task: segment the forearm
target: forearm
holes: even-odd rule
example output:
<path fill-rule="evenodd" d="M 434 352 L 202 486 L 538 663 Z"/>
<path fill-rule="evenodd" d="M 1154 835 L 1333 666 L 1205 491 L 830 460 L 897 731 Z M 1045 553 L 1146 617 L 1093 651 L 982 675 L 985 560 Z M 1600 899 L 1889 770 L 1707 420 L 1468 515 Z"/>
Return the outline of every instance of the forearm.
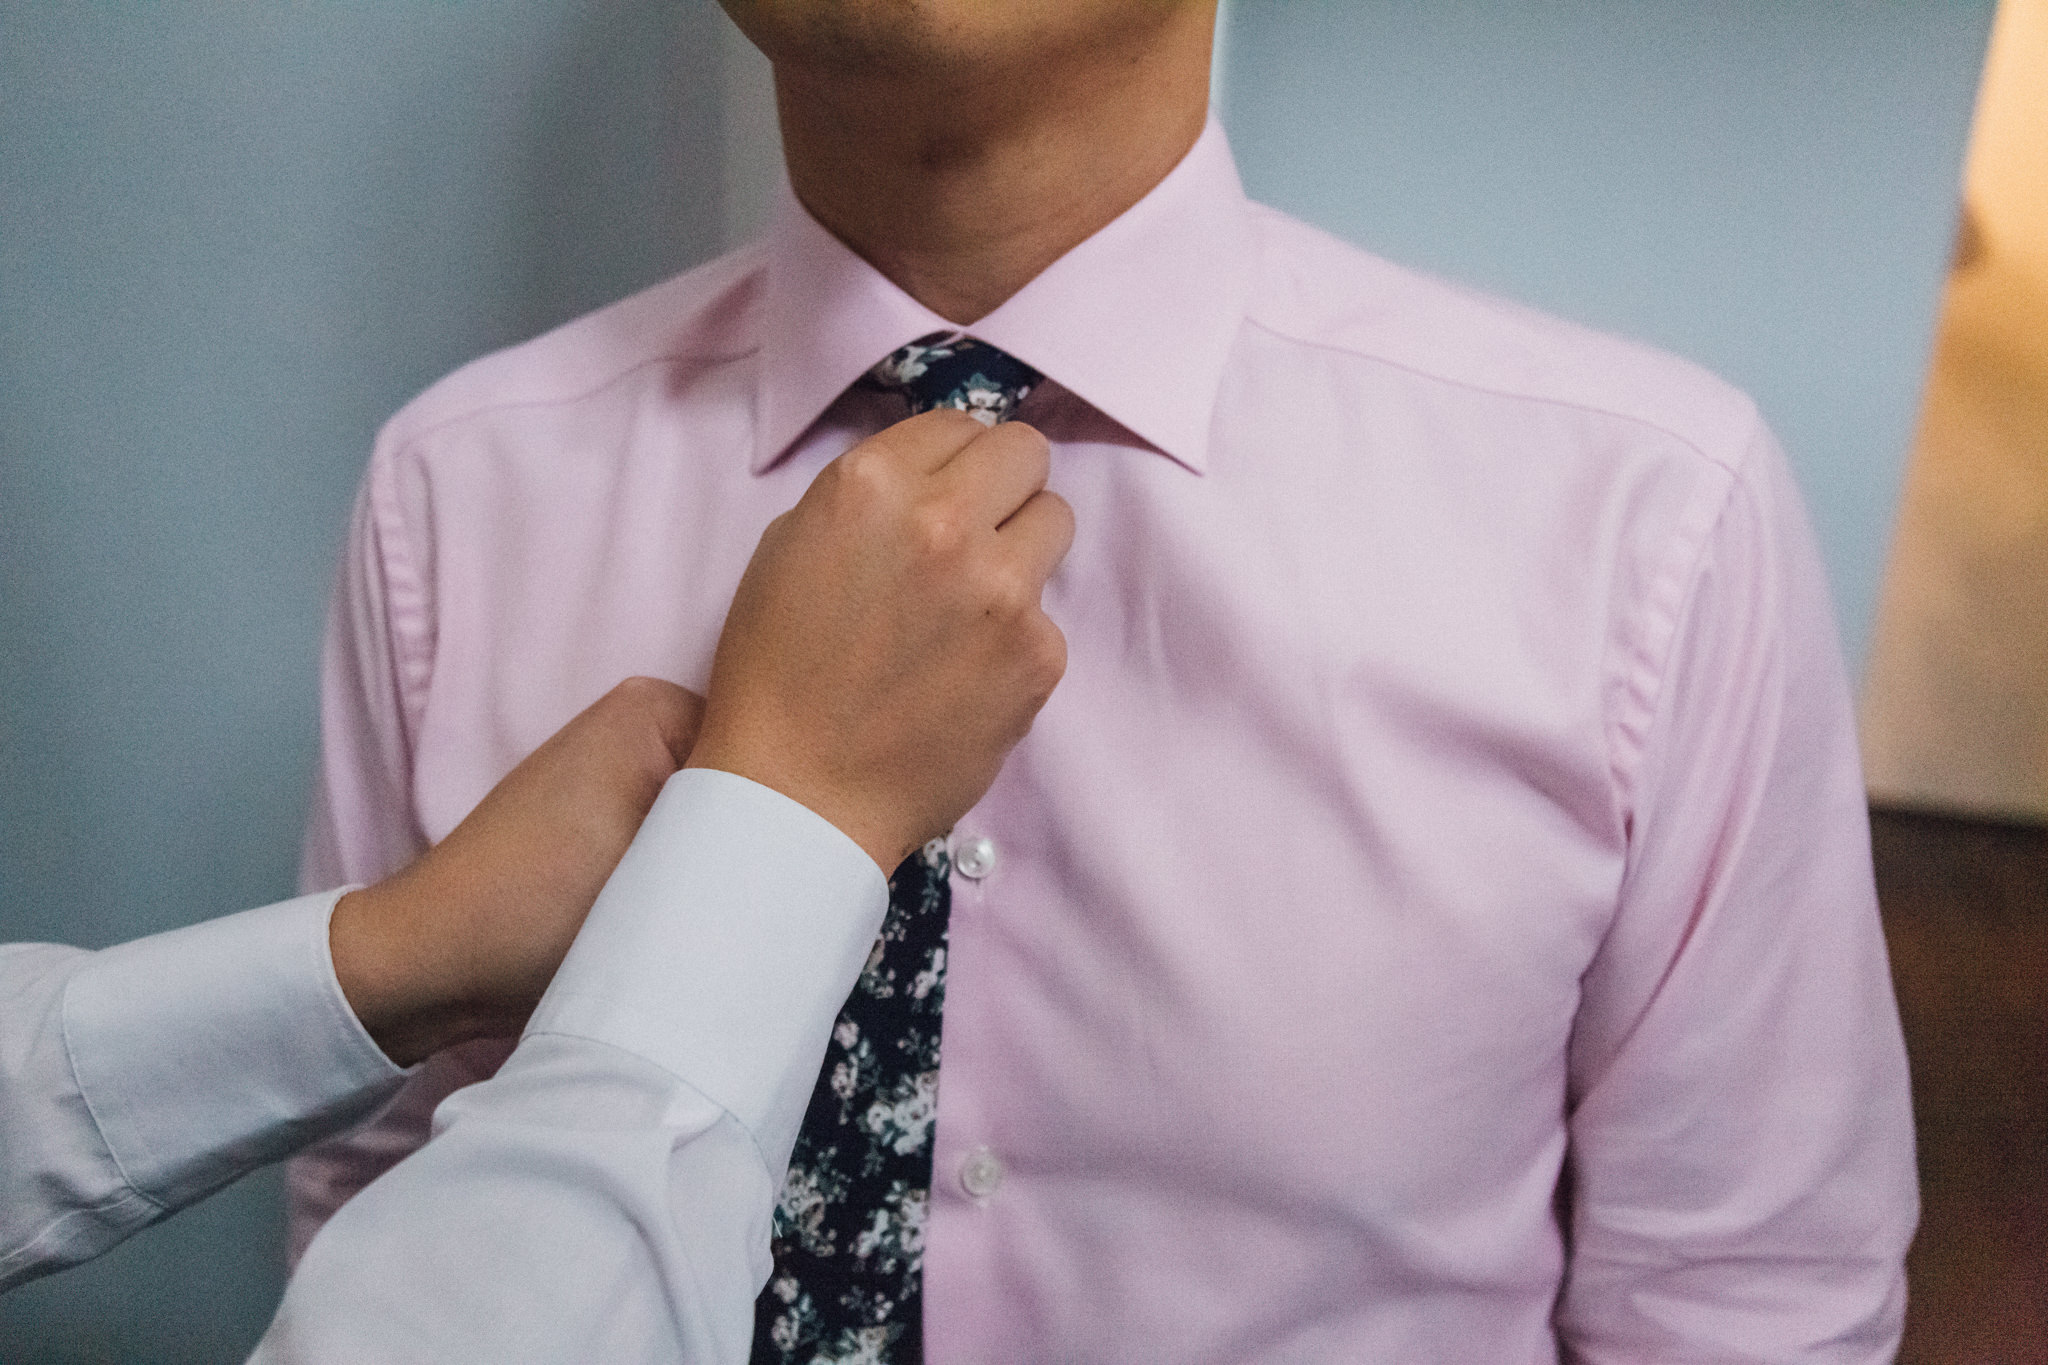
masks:
<path fill-rule="evenodd" d="M 767 1241 L 776 1185 L 751 1134 L 723 1108 L 651 1063 L 588 1039 L 530 1037 L 493 1079 L 452 1095 L 436 1114 L 436 1137 L 340 1209 L 310 1245 L 255 1361 L 302 1363 L 476 1359 L 510 1362 L 744 1361 L 751 1333 L 753 1299 L 767 1273 Z"/>
<path fill-rule="evenodd" d="M 328 914 L 338 893 L 327 893 L 205 923 L 97 952 L 19 944 L 0 954 L 0 1288 L 96 1256 L 135 1231 L 312 1140 L 356 1122 L 391 1092 L 401 1075 L 357 1024 L 334 980 L 326 948 Z"/>
<path fill-rule="evenodd" d="M 727 773 L 694 770 L 674 780 L 604 892 L 515 1055 L 495 1078 L 450 1098 L 435 1115 L 436 1137 L 346 1205 L 311 1243 L 258 1361 L 440 1360 L 744 1360 L 751 1336 L 752 1302 L 767 1273 L 769 1215 L 837 1010 L 861 969 L 887 903 L 884 880 L 860 848 L 800 805 Z"/>

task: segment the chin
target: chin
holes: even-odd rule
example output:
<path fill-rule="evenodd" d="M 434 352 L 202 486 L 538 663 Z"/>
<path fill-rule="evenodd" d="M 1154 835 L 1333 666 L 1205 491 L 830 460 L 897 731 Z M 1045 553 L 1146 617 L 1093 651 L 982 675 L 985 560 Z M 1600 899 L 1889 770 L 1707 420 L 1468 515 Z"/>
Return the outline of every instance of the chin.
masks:
<path fill-rule="evenodd" d="M 772 61 L 869 75 L 959 75 L 1033 64 L 1068 54 L 1103 51 L 1142 38 L 1190 13 L 1213 13 L 1214 0 L 1042 0 L 1031 4 L 993 3 L 989 0 L 719 0 L 736 24 Z"/>

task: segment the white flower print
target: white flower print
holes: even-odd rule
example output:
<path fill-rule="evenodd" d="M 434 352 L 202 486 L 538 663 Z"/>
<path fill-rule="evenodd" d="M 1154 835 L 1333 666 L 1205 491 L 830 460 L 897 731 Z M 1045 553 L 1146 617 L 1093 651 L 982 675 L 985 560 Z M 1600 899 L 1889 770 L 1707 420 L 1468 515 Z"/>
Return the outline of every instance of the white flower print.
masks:
<path fill-rule="evenodd" d="M 959 408 L 991 428 L 1003 419 L 1011 405 L 1011 396 L 998 384 L 978 372 L 957 388 L 944 405 Z"/>
<path fill-rule="evenodd" d="M 833 1036 L 776 1211 L 774 1233 L 775 1273 L 758 1303 L 756 1359 L 788 1365 L 887 1360 L 902 1350 L 918 1319 L 939 1066 L 940 1014 L 945 992 L 948 857 L 942 840 L 890 877 L 891 908 Z"/>
<path fill-rule="evenodd" d="M 907 1087 L 900 1084 L 892 1100 L 872 1103 L 863 1119 L 863 1128 L 900 1154 L 908 1154 L 924 1147 L 929 1137 L 935 1116 L 938 1075 L 937 1071 L 924 1071 L 911 1078 Z"/>
<path fill-rule="evenodd" d="M 861 1231 L 851 1248 L 855 1257 L 863 1261 L 875 1261 L 881 1270 L 893 1272 L 901 1270 L 913 1275 L 920 1274 L 929 1196 L 928 1189 L 908 1187 L 901 1182 L 895 1182 L 882 1207 L 874 1210 L 869 1225 Z"/>
<path fill-rule="evenodd" d="M 883 378 L 897 384 L 907 384 L 922 376 L 930 368 L 924 356 L 929 353 L 923 348 L 913 346 L 905 348 L 903 353 L 883 362 L 880 371 Z"/>
<path fill-rule="evenodd" d="M 912 1188 L 905 1191 L 897 1204 L 899 1223 L 899 1253 L 908 1258 L 920 1259 L 923 1250 L 930 1195 L 928 1188 Z"/>
<path fill-rule="evenodd" d="M 813 1358 L 812 1365 L 885 1365 L 886 1359 L 883 1353 L 895 1334 L 888 1326 L 871 1326 L 844 1333 L 829 1354 L 822 1350 Z"/>
<path fill-rule="evenodd" d="M 863 967 L 863 978 L 875 973 L 883 961 L 887 945 L 886 938 L 878 936 Z M 846 1021 L 848 1026 L 858 1028 L 850 1021 Z"/>
<path fill-rule="evenodd" d="M 958 337 L 928 343 L 935 339 L 930 338 L 908 344 L 884 359 L 874 367 L 873 374 L 884 383 L 905 387 L 928 371 L 931 362 L 948 359 L 955 354 Z"/>
<path fill-rule="evenodd" d="M 770 1330 L 770 1339 L 777 1348 L 785 1353 L 794 1352 L 801 1344 L 803 1333 L 803 1321 L 800 1315 L 793 1313 L 777 1315 Z"/>
<path fill-rule="evenodd" d="M 934 951 L 928 965 L 915 976 L 909 988 L 910 995 L 917 1000 L 924 1000 L 943 982 L 946 962 L 946 949 L 942 947 Z"/>
<path fill-rule="evenodd" d="M 828 1172 L 822 1173 L 794 1165 L 788 1171 L 778 1205 L 776 1222 L 778 1235 L 791 1236 L 816 1254 L 829 1255 L 834 1251 L 834 1234 L 823 1225 L 829 1207 L 843 1197 L 841 1183 Z"/>
<path fill-rule="evenodd" d="M 872 1212 L 870 1224 L 864 1229 L 856 1240 L 852 1249 L 856 1258 L 863 1260 L 870 1259 L 890 1241 L 893 1223 L 889 1209 L 878 1208 Z"/>

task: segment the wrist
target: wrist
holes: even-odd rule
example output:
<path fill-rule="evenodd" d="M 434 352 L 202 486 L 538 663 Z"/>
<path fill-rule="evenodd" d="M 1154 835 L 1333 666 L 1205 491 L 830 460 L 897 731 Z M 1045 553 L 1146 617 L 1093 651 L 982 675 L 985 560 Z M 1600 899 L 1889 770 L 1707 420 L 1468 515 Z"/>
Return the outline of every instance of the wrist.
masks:
<path fill-rule="evenodd" d="M 437 972 L 419 940 L 420 905 L 414 878 L 404 873 L 374 886 L 347 893 L 339 900 L 329 920 L 329 946 L 336 979 L 349 1005 L 370 1037 L 394 1064 L 407 1068 L 446 1048 L 492 1032 L 491 1019 L 451 988 L 444 974 Z"/>
<path fill-rule="evenodd" d="M 778 760 L 771 751 L 711 736 L 700 740 L 683 766 L 714 769 L 743 777 L 797 802 L 838 828 L 876 863 L 885 878 L 892 875 L 902 860 L 924 843 L 923 837 L 907 829 L 896 808 L 901 803 L 875 799 L 872 793 L 844 787 L 805 769 L 801 764 Z"/>

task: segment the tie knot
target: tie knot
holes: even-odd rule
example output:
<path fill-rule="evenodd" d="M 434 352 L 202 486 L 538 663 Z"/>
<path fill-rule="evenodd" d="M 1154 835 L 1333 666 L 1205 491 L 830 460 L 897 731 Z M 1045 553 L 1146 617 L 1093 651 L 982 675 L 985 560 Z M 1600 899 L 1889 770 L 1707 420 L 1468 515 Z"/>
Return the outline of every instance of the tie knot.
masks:
<path fill-rule="evenodd" d="M 904 394 L 913 415 L 942 407 L 958 408 L 990 426 L 1008 419 L 1043 376 L 1001 350 L 960 333 L 939 332 L 922 337 L 885 357 L 863 376 L 863 386 Z"/>

